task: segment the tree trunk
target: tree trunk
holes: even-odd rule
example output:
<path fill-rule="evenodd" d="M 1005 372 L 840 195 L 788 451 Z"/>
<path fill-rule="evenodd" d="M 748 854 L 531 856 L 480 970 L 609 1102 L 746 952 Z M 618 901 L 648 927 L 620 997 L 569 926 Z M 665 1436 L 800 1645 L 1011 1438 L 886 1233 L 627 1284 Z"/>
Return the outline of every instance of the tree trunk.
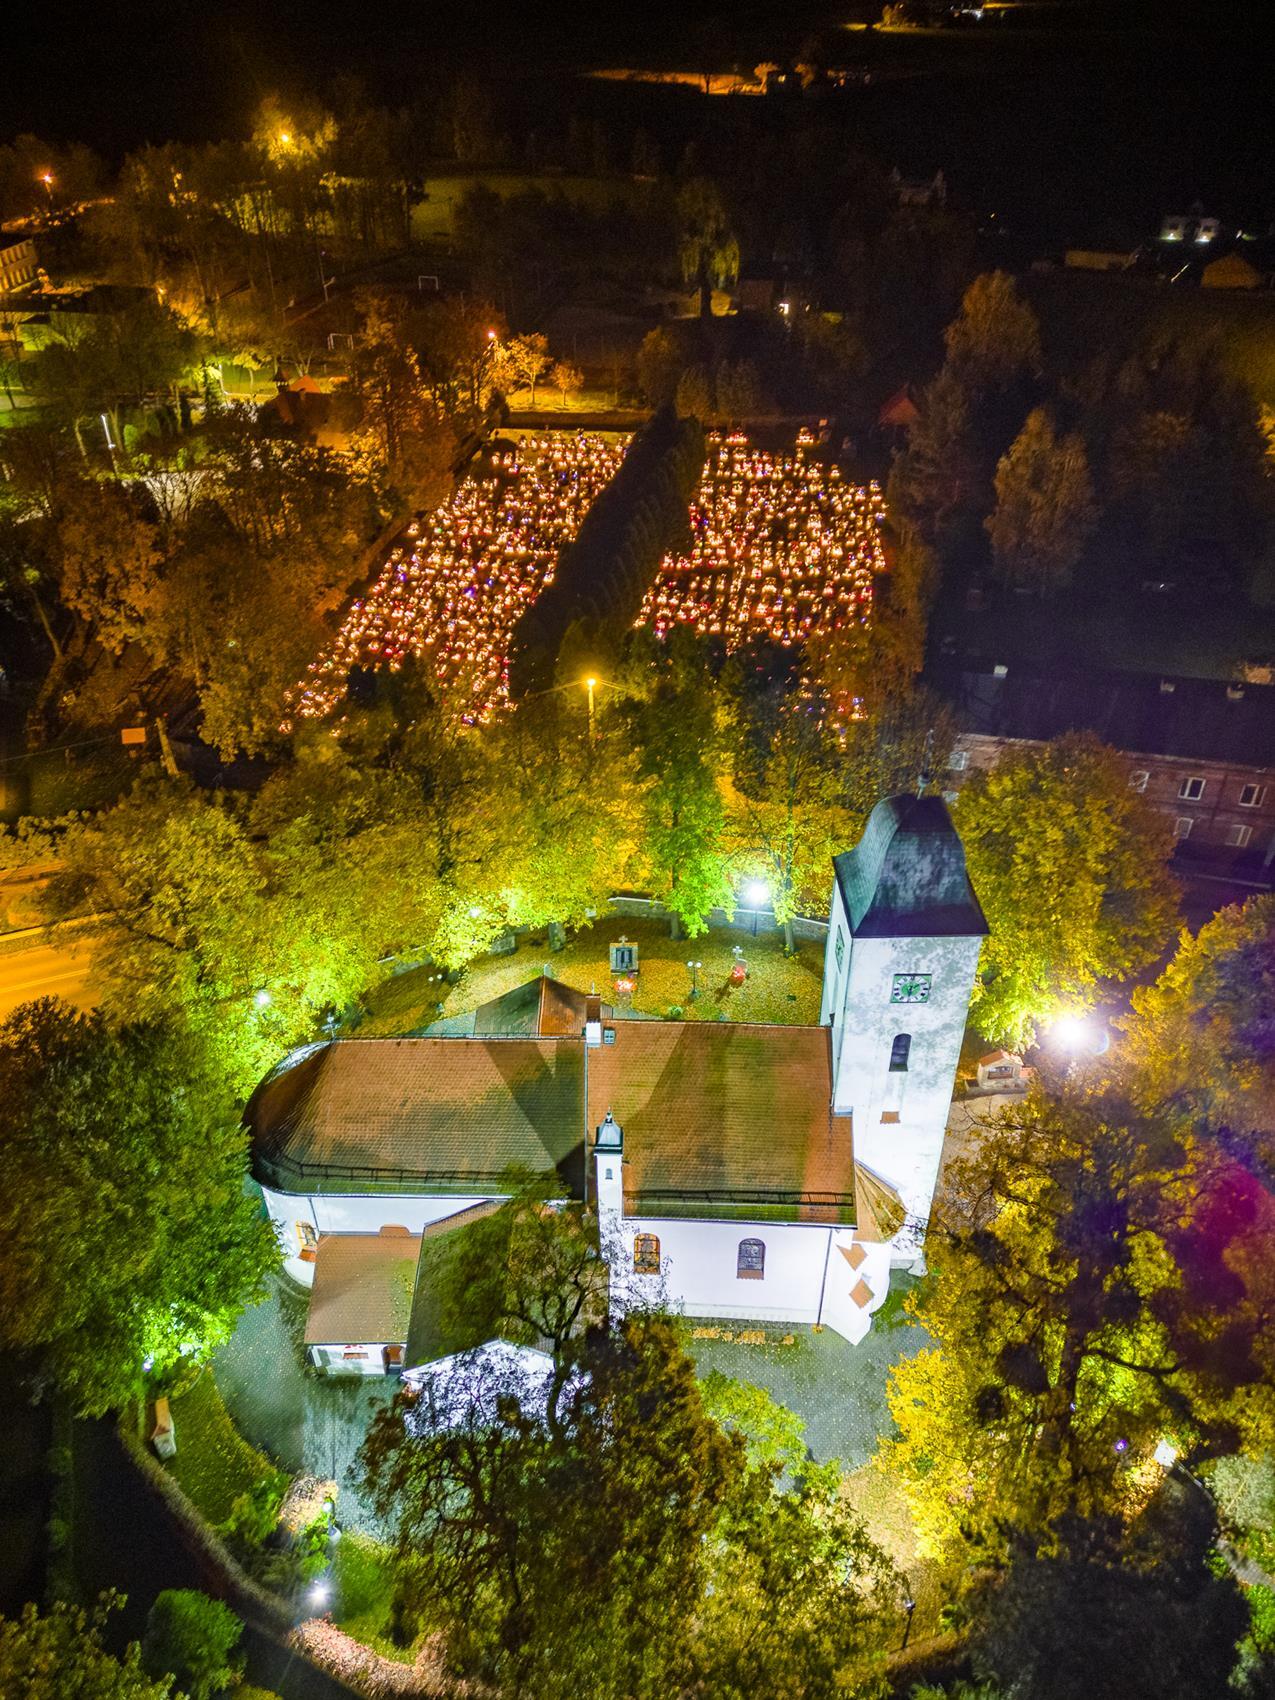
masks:
<path fill-rule="evenodd" d="M 712 285 L 705 256 L 701 250 L 699 266 L 700 317 L 704 320 L 712 319 Z"/>
<path fill-rule="evenodd" d="M 795 953 L 795 944 L 793 924 L 790 916 L 783 921 L 784 947 L 785 956 L 792 957 Z"/>
<path fill-rule="evenodd" d="M 672 940 L 680 940 L 682 936 L 680 919 L 676 911 L 670 912 L 670 936 Z"/>

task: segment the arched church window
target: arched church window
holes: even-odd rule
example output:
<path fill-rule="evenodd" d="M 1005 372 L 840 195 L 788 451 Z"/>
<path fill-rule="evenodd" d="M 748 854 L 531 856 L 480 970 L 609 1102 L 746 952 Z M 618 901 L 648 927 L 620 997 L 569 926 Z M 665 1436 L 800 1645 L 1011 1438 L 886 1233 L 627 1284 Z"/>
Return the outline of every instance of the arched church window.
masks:
<path fill-rule="evenodd" d="M 895 1035 L 892 1045 L 889 1067 L 891 1072 L 904 1072 L 908 1071 L 911 1040 L 911 1035 L 905 1033 Z"/>
<path fill-rule="evenodd" d="M 658 1236 L 651 1234 L 637 1234 L 634 1241 L 634 1272 L 640 1274 L 660 1274 L 660 1244 Z"/>
<path fill-rule="evenodd" d="M 737 1279 L 764 1279 L 765 1249 L 764 1242 L 757 1238 L 745 1238 L 739 1242 L 737 1252 Z"/>

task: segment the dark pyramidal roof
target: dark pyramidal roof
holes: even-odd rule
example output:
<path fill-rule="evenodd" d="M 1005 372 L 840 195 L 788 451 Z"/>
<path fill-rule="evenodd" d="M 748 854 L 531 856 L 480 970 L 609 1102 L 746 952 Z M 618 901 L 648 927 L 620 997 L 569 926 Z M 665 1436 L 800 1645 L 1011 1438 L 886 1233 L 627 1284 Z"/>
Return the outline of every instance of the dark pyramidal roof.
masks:
<path fill-rule="evenodd" d="M 834 867 L 853 936 L 867 938 L 906 937 L 982 937 L 989 929 L 967 874 L 964 851 L 941 796 L 896 795 L 875 805 L 858 846 L 834 858 Z"/>

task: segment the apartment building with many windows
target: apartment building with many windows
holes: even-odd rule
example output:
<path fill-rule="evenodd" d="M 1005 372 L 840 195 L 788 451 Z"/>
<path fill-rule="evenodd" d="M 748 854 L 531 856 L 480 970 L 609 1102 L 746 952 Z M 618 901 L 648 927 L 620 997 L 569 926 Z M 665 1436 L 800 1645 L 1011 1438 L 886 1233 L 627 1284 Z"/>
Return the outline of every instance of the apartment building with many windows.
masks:
<path fill-rule="evenodd" d="M 1091 731 L 1128 757 L 1129 784 L 1170 818 L 1181 863 L 1270 884 L 1275 866 L 1275 685 L 1115 673 L 1078 671 L 1046 676 L 1013 665 L 951 675 L 940 682 L 956 708 L 960 731 L 941 785 L 953 794 L 969 772 L 994 767 L 1008 747 L 1044 741 L 1070 731 Z"/>

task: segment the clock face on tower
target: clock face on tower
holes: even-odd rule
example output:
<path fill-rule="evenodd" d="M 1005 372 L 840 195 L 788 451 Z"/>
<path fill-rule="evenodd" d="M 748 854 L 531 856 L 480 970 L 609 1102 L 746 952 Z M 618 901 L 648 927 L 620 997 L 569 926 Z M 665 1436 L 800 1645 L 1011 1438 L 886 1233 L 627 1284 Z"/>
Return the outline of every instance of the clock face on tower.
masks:
<path fill-rule="evenodd" d="M 932 976 L 927 973 L 903 973 L 894 975 L 890 1000 L 892 1004 L 902 1004 L 909 1003 L 922 1004 L 928 1002 L 931 994 Z"/>

